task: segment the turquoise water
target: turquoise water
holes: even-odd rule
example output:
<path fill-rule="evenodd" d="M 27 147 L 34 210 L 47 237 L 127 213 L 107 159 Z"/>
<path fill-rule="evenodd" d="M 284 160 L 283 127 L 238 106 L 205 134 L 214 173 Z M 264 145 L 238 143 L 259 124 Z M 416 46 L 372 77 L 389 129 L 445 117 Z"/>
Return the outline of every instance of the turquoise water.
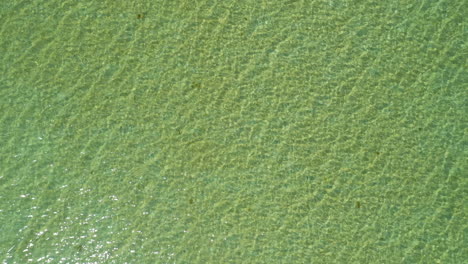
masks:
<path fill-rule="evenodd" d="M 461 1 L 251 1 L 40 1 L 3 1 L 0 5 L 0 255 L 2 263 L 437 263 L 462 263 L 468 259 L 466 214 L 467 176 L 467 45 L 466 5 Z"/>

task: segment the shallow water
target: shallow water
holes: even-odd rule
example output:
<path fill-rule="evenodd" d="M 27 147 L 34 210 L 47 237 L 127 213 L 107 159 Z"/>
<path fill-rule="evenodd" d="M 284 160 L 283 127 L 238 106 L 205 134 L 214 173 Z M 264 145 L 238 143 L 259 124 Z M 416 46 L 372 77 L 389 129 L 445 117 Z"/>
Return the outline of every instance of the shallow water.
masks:
<path fill-rule="evenodd" d="M 0 142 L 0 259 L 5 263 L 462 263 L 468 256 L 465 246 L 466 162 L 466 65 L 463 51 L 466 34 L 461 2 L 388 3 L 341 1 L 293 1 L 275 4 L 255 1 L 198 1 L 76 2 L 35 1 L 31 3 L 10 2 L 0 3 Z"/>

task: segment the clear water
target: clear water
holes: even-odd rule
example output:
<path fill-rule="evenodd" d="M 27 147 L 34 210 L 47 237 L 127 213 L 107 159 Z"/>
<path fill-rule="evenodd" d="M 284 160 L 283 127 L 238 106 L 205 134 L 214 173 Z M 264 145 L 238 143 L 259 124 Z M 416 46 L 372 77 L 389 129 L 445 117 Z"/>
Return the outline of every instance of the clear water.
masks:
<path fill-rule="evenodd" d="M 0 260 L 4 263 L 460 263 L 467 260 L 467 123 L 466 6 L 462 1 L 180 1 L 1 1 L 0 10 Z"/>

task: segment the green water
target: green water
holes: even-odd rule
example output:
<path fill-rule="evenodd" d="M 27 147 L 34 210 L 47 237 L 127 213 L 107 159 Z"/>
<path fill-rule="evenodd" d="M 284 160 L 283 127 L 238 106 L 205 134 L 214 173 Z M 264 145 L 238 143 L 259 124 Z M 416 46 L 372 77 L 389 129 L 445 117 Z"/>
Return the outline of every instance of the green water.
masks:
<path fill-rule="evenodd" d="M 468 145 L 467 134 L 467 6 L 461 1 L 331 1 L 91 1 L 2 1 L 0 8 L 0 258 L 3 263 L 435 263 L 462 263 L 468 259 L 467 242 Z"/>

